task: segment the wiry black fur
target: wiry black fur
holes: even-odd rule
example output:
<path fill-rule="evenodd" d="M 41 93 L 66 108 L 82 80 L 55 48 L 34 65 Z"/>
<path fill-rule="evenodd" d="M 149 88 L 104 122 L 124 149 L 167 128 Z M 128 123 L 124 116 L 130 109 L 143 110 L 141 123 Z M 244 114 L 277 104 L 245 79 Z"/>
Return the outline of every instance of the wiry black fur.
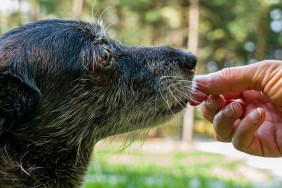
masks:
<path fill-rule="evenodd" d="M 79 21 L 55 20 L 46 20 L 29 24 L 13 30 L 0 37 L 0 188 L 64 187 L 80 187 L 94 144 L 99 140 L 108 136 L 153 126 L 170 118 L 172 114 L 182 110 L 189 97 L 189 92 L 192 86 L 191 82 L 196 61 L 195 56 L 189 52 L 168 47 L 130 47 L 109 38 L 101 24 L 91 24 Z"/>

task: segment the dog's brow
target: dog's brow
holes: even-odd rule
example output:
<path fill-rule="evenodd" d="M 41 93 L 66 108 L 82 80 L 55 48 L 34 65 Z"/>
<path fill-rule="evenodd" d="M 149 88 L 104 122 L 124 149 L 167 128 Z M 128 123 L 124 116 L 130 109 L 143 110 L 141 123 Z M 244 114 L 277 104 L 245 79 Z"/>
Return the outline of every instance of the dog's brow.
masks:
<path fill-rule="evenodd" d="M 96 46 L 97 45 L 101 44 L 102 45 L 106 45 L 104 44 L 109 45 L 109 40 L 105 37 L 100 38 L 99 40 L 95 41 Z"/>

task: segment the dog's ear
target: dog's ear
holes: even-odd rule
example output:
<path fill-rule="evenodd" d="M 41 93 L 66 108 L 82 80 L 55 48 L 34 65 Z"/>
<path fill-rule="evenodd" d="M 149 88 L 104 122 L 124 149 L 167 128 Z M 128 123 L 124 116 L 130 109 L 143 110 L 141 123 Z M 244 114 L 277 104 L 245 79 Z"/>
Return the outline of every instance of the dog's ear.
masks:
<path fill-rule="evenodd" d="M 40 91 L 32 81 L 28 81 L 24 80 L 17 76 L 9 72 L 0 73 L 0 135 L 5 132 L 11 130 L 17 123 L 26 121 L 35 104 L 39 101 L 40 97 Z"/>

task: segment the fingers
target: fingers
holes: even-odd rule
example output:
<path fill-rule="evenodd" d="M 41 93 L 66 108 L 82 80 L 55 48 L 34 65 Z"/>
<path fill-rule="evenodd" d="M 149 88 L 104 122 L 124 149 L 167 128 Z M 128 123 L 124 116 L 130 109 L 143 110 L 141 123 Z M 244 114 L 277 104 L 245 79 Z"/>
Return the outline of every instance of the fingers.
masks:
<path fill-rule="evenodd" d="M 216 114 L 213 121 L 216 138 L 220 141 L 226 142 L 230 142 L 237 127 L 238 122 L 240 122 L 239 118 L 241 117 L 243 113 L 243 109 L 242 105 L 238 102 L 232 102 L 226 106 L 220 111 Z"/>
<path fill-rule="evenodd" d="M 256 132 L 265 120 L 265 113 L 263 109 L 259 108 L 256 109 L 247 115 L 241 120 L 239 119 L 243 113 L 243 108 L 241 104 L 237 102 L 232 102 L 217 113 L 215 114 L 213 122 L 214 124 L 214 128 L 217 140 L 224 142 L 232 142 L 233 146 L 238 150 L 252 155 L 264 156 L 263 150 L 261 144 L 260 139 Z"/>
<path fill-rule="evenodd" d="M 260 90 L 262 89 L 260 84 L 261 78 L 261 74 L 257 74 L 259 67 L 257 64 L 253 64 L 251 65 L 250 65 L 238 67 L 227 68 L 217 72 L 205 75 L 194 76 L 196 77 L 194 79 L 197 84 L 197 89 L 206 94 L 212 95 L 216 95 L 223 94 L 227 92 L 238 92 L 251 89 L 256 90 Z"/>
<path fill-rule="evenodd" d="M 267 98 L 271 99 L 274 102 L 279 105 L 282 105 L 282 90 L 279 89 L 282 87 L 282 61 L 268 60 L 253 64 L 244 66 L 228 68 L 222 70 L 217 72 L 205 75 L 199 75 L 194 77 L 195 85 L 195 90 L 204 95 L 217 95 L 229 93 L 232 93 L 239 96 L 242 91 L 250 90 L 254 90 L 263 92 Z"/>
<path fill-rule="evenodd" d="M 199 108 L 201 112 L 206 119 L 212 123 L 215 115 L 220 109 L 224 107 L 225 101 L 225 99 L 221 96 L 209 96 L 205 101 L 205 102 L 200 105 Z"/>
<path fill-rule="evenodd" d="M 262 147 L 258 136 L 256 133 L 258 129 L 262 124 L 264 122 L 265 118 L 266 115 L 264 110 L 260 108 L 257 108 L 249 114 L 243 119 L 242 119 L 237 128 L 232 139 L 232 143 L 237 150 L 254 155 L 263 156 L 264 154 L 262 150 Z"/>

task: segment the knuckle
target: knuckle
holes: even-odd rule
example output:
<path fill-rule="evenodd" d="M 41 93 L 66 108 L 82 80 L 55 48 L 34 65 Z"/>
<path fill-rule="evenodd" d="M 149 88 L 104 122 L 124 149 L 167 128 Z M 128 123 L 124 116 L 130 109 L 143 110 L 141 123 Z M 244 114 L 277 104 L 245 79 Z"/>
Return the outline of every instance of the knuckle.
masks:
<path fill-rule="evenodd" d="M 236 69 L 232 68 L 224 68 L 223 70 L 222 68 L 221 74 L 221 78 L 224 80 L 229 80 L 232 76 L 234 74 L 234 70 Z"/>

